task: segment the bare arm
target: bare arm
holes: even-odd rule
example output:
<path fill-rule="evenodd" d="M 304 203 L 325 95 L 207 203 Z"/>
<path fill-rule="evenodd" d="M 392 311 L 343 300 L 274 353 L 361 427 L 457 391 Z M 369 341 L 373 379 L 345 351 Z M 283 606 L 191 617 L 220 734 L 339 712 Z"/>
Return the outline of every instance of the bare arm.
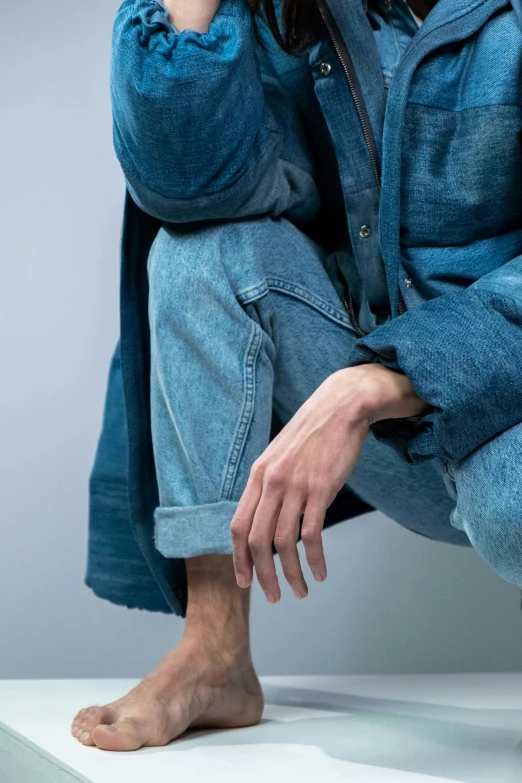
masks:
<path fill-rule="evenodd" d="M 164 0 L 163 4 L 170 14 L 172 24 L 181 32 L 186 29 L 190 29 L 203 33 L 207 33 L 212 20 L 220 5 L 220 0 Z"/>

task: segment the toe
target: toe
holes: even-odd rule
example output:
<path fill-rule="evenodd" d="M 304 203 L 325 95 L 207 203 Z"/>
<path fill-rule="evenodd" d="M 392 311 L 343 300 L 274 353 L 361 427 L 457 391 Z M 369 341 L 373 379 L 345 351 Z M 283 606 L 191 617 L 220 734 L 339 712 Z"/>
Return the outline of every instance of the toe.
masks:
<path fill-rule="evenodd" d="M 152 728 L 149 722 L 141 719 L 133 718 L 125 718 L 112 725 L 98 725 L 92 734 L 92 738 L 97 747 L 104 750 L 121 751 L 129 751 L 136 750 L 146 745 L 159 745 L 167 743 L 155 740 Z"/>
<path fill-rule="evenodd" d="M 84 745 L 89 747 L 93 747 L 95 743 L 92 738 L 92 734 L 88 731 L 82 730 L 76 738 Z"/>
<path fill-rule="evenodd" d="M 117 719 L 115 714 L 109 707 L 90 707 L 79 712 L 73 721 L 72 732 L 73 736 L 85 745 L 93 746 L 92 735 L 93 730 L 100 724 L 109 724 Z"/>

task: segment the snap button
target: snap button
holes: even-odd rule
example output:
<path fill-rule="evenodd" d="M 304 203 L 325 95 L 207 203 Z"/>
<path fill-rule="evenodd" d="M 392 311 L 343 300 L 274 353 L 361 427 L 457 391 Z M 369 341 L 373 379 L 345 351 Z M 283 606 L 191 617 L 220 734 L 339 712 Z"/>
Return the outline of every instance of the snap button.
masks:
<path fill-rule="evenodd" d="M 405 279 L 404 282 L 407 288 L 412 288 L 413 284 L 412 279 L 409 277 Z"/>
<path fill-rule="evenodd" d="M 372 233 L 372 229 L 371 226 L 367 225 L 362 225 L 359 232 L 361 238 L 366 238 L 370 237 Z"/>
<path fill-rule="evenodd" d="M 392 6 L 392 1 L 390 0 L 381 0 L 380 2 L 380 6 L 382 10 L 388 12 L 391 10 Z"/>
<path fill-rule="evenodd" d="M 321 75 L 327 77 L 330 73 L 332 68 L 330 64 L 326 62 L 322 62 L 320 66 L 320 71 Z"/>

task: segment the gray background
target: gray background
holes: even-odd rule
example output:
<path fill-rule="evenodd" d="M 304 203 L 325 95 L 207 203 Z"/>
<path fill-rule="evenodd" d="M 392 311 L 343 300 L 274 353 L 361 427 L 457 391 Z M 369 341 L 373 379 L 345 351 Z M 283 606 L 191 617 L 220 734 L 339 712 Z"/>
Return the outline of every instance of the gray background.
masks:
<path fill-rule="evenodd" d="M 0 678 L 41 677 L 142 676 L 178 640 L 184 623 L 178 619 L 119 608 L 95 598 L 83 584 L 87 527 L 87 481 L 100 425 L 107 369 L 118 332 L 118 253 L 124 183 L 112 149 L 108 77 L 110 34 L 117 1 L 91 0 L 88 4 L 59 0 L 3 4 L 0 39 L 1 107 L 0 142 L 0 429 Z M 522 630 L 518 590 L 504 583 L 473 553 L 426 541 L 401 529 L 378 513 L 346 523 L 324 534 L 330 578 L 322 585 L 311 584 L 309 599 L 298 603 L 287 589 L 278 606 L 267 605 L 256 588 L 253 597 L 253 652 L 260 673 L 353 673 L 521 670 Z"/>

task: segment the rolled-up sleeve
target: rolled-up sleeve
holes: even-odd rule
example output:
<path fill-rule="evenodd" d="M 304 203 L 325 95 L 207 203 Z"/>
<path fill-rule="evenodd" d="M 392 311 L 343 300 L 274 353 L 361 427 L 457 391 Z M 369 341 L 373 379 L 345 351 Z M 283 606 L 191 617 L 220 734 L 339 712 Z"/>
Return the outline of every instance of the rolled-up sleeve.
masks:
<path fill-rule="evenodd" d="M 118 11 L 113 30 L 111 77 L 114 146 L 132 197 L 143 210 L 160 219 L 173 222 L 234 217 L 267 213 L 279 214 L 292 209 L 304 219 L 314 215 L 319 206 L 311 162 L 295 107 L 279 85 L 263 79 L 256 51 L 251 13 L 245 0 L 223 0 L 206 34 L 190 30 L 178 31 L 171 23 L 166 9 L 154 0 L 125 0 Z"/>
<path fill-rule="evenodd" d="M 462 291 L 436 298 L 388 322 L 357 342 L 349 359 L 349 366 L 372 362 L 381 362 L 392 369 L 404 372 L 417 392 L 434 410 L 418 422 L 396 419 L 383 420 L 371 426 L 375 436 L 393 446 L 406 461 L 416 463 L 436 456 L 449 460 L 459 460 L 500 432 L 522 421 L 522 257 L 517 257 Z"/>

